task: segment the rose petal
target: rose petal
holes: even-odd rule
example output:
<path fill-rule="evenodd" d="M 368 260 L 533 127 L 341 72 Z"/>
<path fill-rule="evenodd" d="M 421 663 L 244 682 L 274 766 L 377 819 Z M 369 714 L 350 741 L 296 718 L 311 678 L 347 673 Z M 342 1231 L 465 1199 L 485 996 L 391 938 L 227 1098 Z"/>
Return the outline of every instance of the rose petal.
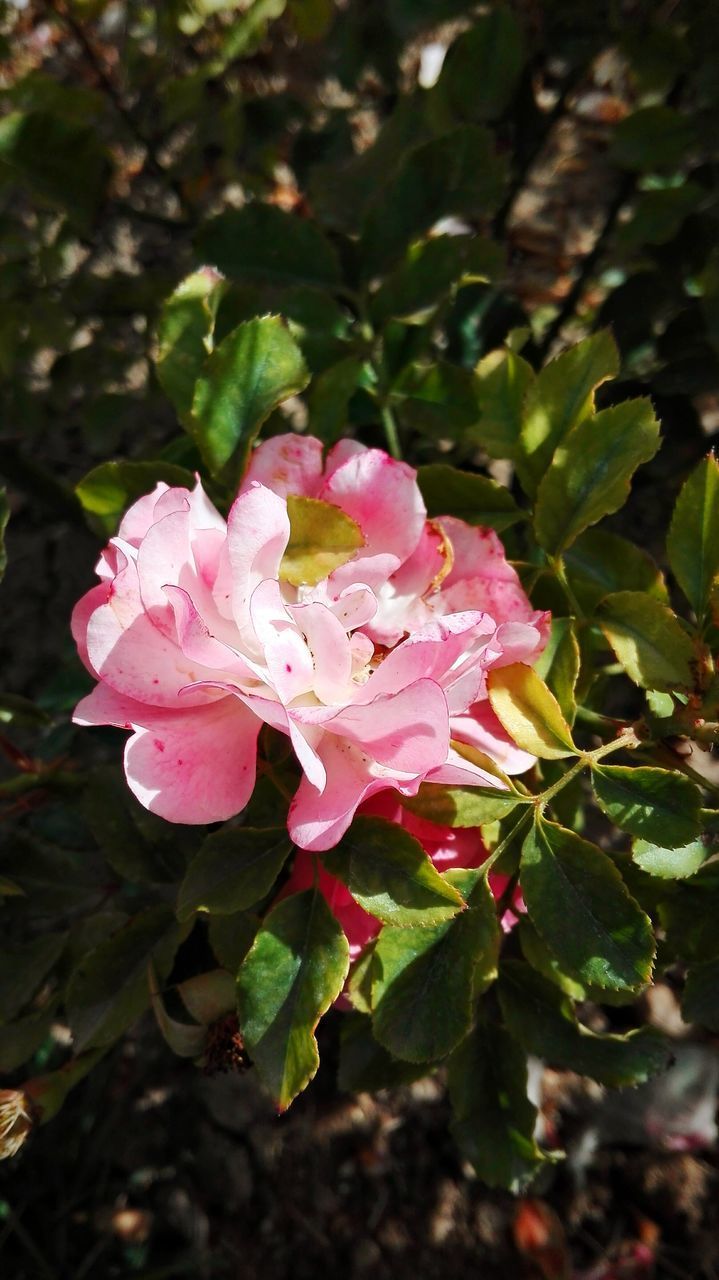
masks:
<path fill-rule="evenodd" d="M 187 824 L 202 824 L 227 820 L 245 807 L 254 789 L 256 765 L 256 742 L 261 722 L 240 702 L 230 697 L 210 706 L 157 716 L 152 727 L 138 729 L 125 748 L 125 770 L 128 784 L 139 801 L 152 812 L 170 821 Z"/>

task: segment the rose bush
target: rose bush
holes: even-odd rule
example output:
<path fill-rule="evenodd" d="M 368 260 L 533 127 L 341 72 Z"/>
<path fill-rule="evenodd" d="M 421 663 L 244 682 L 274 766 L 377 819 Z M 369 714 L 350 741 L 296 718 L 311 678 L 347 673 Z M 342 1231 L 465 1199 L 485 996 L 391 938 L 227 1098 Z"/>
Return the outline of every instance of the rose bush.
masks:
<path fill-rule="evenodd" d="M 533 757 L 514 745 L 487 701 L 487 674 L 494 668 L 536 660 L 546 641 L 549 614 L 532 608 L 495 532 L 449 517 L 429 521 L 413 469 L 382 451 L 343 440 L 324 459 L 320 440 L 286 435 L 259 445 L 225 523 L 198 483 L 193 490 L 161 485 L 131 506 L 96 567 L 102 581 L 80 600 L 72 620 L 80 655 L 99 683 L 74 712 L 77 724 L 115 724 L 133 730 L 125 752 L 125 772 L 132 791 L 147 808 L 173 822 L 222 822 L 244 809 L 255 785 L 257 736 L 263 722 L 289 736 L 304 775 L 289 810 L 292 841 L 306 850 L 328 849 L 345 833 L 359 804 L 388 788 L 412 797 L 423 783 L 498 786 L 497 777 L 456 750 L 462 744 L 482 750 L 511 775 L 530 767 Z M 344 512 L 357 549 L 328 553 L 315 521 L 331 522 L 336 511 Z M 314 551 L 287 569 L 293 531 L 303 540 L 302 521 L 313 517 Z M 325 574 L 325 554 L 342 561 Z"/>

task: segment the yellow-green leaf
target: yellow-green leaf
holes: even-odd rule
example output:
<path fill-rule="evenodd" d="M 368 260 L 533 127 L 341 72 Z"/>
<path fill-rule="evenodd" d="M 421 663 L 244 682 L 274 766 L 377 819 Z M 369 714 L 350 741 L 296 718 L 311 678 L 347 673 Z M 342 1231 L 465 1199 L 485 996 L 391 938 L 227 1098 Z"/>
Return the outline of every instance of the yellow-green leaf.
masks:
<path fill-rule="evenodd" d="M 364 538 L 358 524 L 339 508 L 322 500 L 293 495 L 288 495 L 287 506 L 290 523 L 290 539 L 280 565 L 279 578 L 295 586 L 315 585 L 336 569 L 349 561 L 364 544 Z"/>
<path fill-rule="evenodd" d="M 543 759 L 559 759 L 573 754 L 575 750 L 570 729 L 554 696 L 534 670 L 524 664 L 518 663 L 491 671 L 488 680 L 488 687 L 490 702 L 501 723 L 519 747 Z"/>
<path fill-rule="evenodd" d="M 643 688 L 669 691 L 679 688 L 691 688 L 694 682 L 692 664 L 695 655 L 693 643 L 670 608 L 642 592 L 620 591 L 607 596 L 598 608 L 598 620 L 605 636 L 630 679 Z"/>

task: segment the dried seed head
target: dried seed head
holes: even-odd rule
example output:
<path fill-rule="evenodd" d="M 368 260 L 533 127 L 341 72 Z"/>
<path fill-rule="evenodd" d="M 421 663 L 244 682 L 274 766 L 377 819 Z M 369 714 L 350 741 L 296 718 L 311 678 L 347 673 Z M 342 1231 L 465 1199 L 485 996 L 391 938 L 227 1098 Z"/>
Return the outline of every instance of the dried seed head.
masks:
<path fill-rule="evenodd" d="M 204 1074 L 211 1075 L 233 1071 L 238 1072 L 246 1070 L 251 1066 L 251 1062 L 245 1050 L 236 1014 L 230 1013 L 208 1027 L 203 1060 Z"/>
<path fill-rule="evenodd" d="M 25 1093 L 19 1090 L 0 1090 L 0 1159 L 12 1157 L 19 1151 L 33 1126 L 33 1119 L 31 1105 Z"/>

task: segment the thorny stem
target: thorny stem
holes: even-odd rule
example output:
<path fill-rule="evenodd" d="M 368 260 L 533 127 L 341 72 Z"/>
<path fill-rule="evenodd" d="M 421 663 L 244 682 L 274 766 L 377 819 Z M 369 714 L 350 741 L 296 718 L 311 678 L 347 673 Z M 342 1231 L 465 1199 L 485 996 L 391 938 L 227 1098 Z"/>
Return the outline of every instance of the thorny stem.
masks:
<path fill-rule="evenodd" d="M 719 785 L 707 778 L 696 770 L 681 756 L 661 744 L 651 749 L 644 749 L 641 754 L 653 764 L 672 769 L 682 772 L 699 786 L 719 796 Z"/>
<path fill-rule="evenodd" d="M 595 762 L 612 753 L 622 749 L 635 749 L 641 745 L 633 729 L 628 729 L 619 738 L 600 746 L 592 751 L 580 753 L 577 761 L 559 780 L 538 794 L 531 797 L 531 806 L 524 811 L 512 828 L 482 865 L 482 871 L 486 875 L 520 832 L 520 828 L 532 817 L 532 810 L 540 815 L 547 803 L 581 772 Z"/>

